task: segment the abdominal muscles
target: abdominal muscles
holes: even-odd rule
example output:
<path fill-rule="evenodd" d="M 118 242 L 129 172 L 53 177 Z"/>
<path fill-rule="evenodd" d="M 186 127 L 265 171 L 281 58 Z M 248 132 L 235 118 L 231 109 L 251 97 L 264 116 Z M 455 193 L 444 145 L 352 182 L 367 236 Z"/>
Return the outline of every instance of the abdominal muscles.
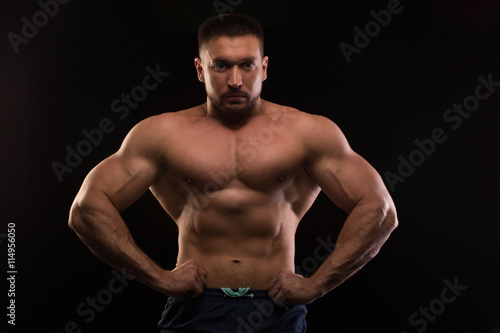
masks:
<path fill-rule="evenodd" d="M 207 282 L 207 287 L 251 287 L 255 289 L 262 289 L 283 267 L 293 271 L 294 249 L 294 235 L 299 220 L 293 212 L 289 203 L 280 195 L 273 196 L 249 190 L 232 187 L 201 196 L 197 200 L 193 199 L 191 204 L 185 205 L 182 213 L 177 222 L 179 229 L 179 251 L 178 264 L 190 259 L 195 260 L 208 271 Z"/>

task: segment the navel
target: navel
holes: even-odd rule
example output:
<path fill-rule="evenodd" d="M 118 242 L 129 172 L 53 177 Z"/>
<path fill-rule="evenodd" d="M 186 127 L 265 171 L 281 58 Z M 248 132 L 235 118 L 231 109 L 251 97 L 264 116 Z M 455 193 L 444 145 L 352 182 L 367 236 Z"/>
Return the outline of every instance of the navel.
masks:
<path fill-rule="evenodd" d="M 285 179 L 286 178 L 282 175 L 278 177 L 278 180 L 280 183 L 284 181 Z"/>
<path fill-rule="evenodd" d="M 186 178 L 185 180 L 188 185 L 192 184 L 193 181 L 192 178 Z"/>

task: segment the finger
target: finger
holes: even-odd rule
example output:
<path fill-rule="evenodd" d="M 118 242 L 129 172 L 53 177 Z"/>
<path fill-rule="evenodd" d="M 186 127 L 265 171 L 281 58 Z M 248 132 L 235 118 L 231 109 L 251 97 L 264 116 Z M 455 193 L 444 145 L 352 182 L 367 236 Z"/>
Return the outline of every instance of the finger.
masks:
<path fill-rule="evenodd" d="M 206 279 L 207 275 L 205 270 L 204 273 L 206 274 L 204 274 L 200 271 L 198 271 L 197 276 L 197 283 L 202 287 L 200 288 L 204 289 L 206 285 Z"/>
<path fill-rule="evenodd" d="M 274 297 L 273 302 L 279 306 L 284 306 L 287 302 L 286 294 L 282 291 L 280 290 L 276 296 Z"/>
<path fill-rule="evenodd" d="M 200 282 L 198 286 L 199 294 L 203 293 L 204 290 L 206 285 L 205 279 L 204 279 L 201 281 Z"/>
<path fill-rule="evenodd" d="M 204 289 L 206 285 L 206 281 L 204 277 L 200 277 L 198 276 L 195 281 L 196 281 L 197 286 L 198 286 L 202 289 Z"/>
<path fill-rule="evenodd" d="M 195 276 L 196 279 L 199 284 L 205 286 L 206 282 L 206 277 L 207 275 L 205 271 L 205 275 L 202 271 L 198 270 Z"/>
<path fill-rule="evenodd" d="M 285 306 L 288 302 L 288 301 L 285 297 L 284 299 L 276 300 L 275 304 L 281 307 Z"/>
<path fill-rule="evenodd" d="M 275 299 L 280 292 L 282 286 L 281 281 L 282 283 L 281 278 L 280 276 L 275 277 L 268 286 L 268 296 L 273 300 Z"/>
<path fill-rule="evenodd" d="M 196 297 L 200 296 L 203 292 L 204 288 L 203 285 L 200 284 L 196 286 L 195 294 L 195 298 Z"/>
<path fill-rule="evenodd" d="M 272 299 L 275 299 L 279 292 L 280 292 L 280 288 L 279 290 L 278 286 L 276 286 L 272 287 L 268 292 L 268 296 Z"/>
<path fill-rule="evenodd" d="M 188 297 L 192 298 L 196 298 L 200 296 L 203 292 L 204 288 L 203 285 L 199 284 L 200 283 L 195 283 L 191 288 L 191 289 L 187 294 Z"/>
<path fill-rule="evenodd" d="M 283 286 L 279 281 L 268 293 L 269 297 L 274 300 L 278 299 L 279 301 L 280 297 L 284 297 L 284 291 L 282 290 Z"/>
<path fill-rule="evenodd" d="M 271 281 L 270 281 L 265 289 L 266 290 L 269 292 L 276 286 L 280 279 L 279 276 L 274 277 Z"/>
<path fill-rule="evenodd" d="M 195 260 L 191 259 L 187 260 L 183 265 L 187 267 L 186 268 L 190 267 L 189 268 L 198 270 L 198 267 L 200 267 L 196 262 Z"/>
<path fill-rule="evenodd" d="M 201 273 L 203 276 L 204 277 L 206 278 L 207 276 L 207 272 L 203 266 L 199 266 L 199 269 Z"/>

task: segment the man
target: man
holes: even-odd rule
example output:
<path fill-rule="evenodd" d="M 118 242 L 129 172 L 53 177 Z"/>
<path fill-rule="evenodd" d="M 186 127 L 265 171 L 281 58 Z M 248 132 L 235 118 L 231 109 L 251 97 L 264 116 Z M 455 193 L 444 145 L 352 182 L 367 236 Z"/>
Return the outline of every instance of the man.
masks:
<path fill-rule="evenodd" d="M 118 152 L 103 161 L 89 173 L 71 208 L 69 225 L 98 257 L 150 287 L 170 297 L 159 325 L 163 332 L 239 332 L 305 332 L 305 306 L 323 296 L 352 275 L 376 255 L 397 224 L 395 207 L 379 175 L 365 160 L 352 151 L 339 128 L 328 119 L 262 100 L 260 96 L 262 83 L 267 77 L 268 57 L 264 57 L 262 28 L 255 20 L 241 15 L 230 14 L 206 20 L 199 29 L 199 58 L 194 59 L 198 79 L 205 84 L 207 99 L 205 104 L 186 110 L 158 115 L 142 121 L 130 131 Z M 349 214 L 332 253 L 313 276 L 308 279 L 294 273 L 294 237 L 299 222 L 315 200 L 322 189 L 333 202 Z M 169 270 L 159 267 L 135 244 L 120 214 L 149 188 L 177 225 L 179 248 L 176 268 Z"/>

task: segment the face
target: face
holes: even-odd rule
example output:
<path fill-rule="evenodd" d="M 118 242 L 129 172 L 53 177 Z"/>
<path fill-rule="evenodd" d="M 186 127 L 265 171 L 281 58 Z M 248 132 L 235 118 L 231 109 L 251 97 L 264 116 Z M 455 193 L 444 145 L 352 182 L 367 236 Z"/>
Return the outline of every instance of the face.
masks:
<path fill-rule="evenodd" d="M 261 55 L 259 40 L 253 34 L 237 37 L 228 37 L 224 36 L 212 38 L 201 50 L 200 58 L 195 58 L 195 64 L 199 80 L 205 83 L 206 91 L 209 101 L 219 111 L 228 115 L 242 115 L 251 110 L 260 97 L 263 82 L 267 77 L 267 68 L 268 58 Z"/>

